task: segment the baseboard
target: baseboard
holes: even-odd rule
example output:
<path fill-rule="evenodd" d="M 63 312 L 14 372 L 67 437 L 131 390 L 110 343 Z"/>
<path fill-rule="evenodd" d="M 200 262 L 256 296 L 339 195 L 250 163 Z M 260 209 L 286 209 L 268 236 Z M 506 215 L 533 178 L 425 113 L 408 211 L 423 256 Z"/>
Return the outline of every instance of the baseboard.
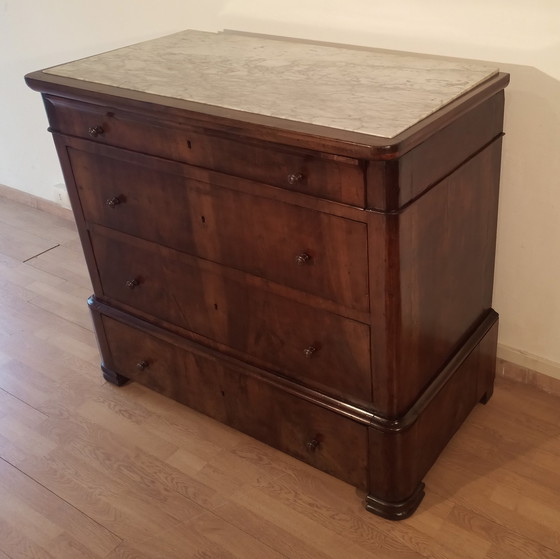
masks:
<path fill-rule="evenodd" d="M 548 393 L 560 396 L 560 363 L 553 362 L 540 357 L 523 352 L 502 344 L 498 344 L 497 358 L 497 375 L 526 384 L 534 386 Z"/>
<path fill-rule="evenodd" d="M 74 220 L 72 211 L 54 202 L 31 194 L 2 184 L 0 184 L 0 197 L 24 205 L 29 206 L 66 219 Z"/>

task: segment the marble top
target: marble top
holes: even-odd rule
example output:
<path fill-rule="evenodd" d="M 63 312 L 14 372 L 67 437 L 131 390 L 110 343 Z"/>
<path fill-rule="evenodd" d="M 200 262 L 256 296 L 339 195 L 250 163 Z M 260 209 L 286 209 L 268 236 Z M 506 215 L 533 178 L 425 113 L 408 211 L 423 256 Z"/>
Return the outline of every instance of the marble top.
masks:
<path fill-rule="evenodd" d="M 188 30 L 44 70 L 50 74 L 215 106 L 388 138 L 394 137 L 498 72 L 497 68 L 465 61 L 361 48 L 342 47 L 271 37 L 251 36 L 227 32 L 213 33 Z"/>

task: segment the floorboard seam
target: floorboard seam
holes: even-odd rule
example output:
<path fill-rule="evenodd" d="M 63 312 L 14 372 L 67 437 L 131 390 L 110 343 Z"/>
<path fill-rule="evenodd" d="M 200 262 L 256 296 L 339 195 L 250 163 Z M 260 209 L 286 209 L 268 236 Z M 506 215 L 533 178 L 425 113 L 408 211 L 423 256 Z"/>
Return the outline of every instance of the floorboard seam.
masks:
<path fill-rule="evenodd" d="M 58 247 L 60 247 L 60 244 L 57 244 L 45 250 L 26 259 L 22 261 L 22 263 L 26 263 L 31 260 L 40 256 Z"/>
<path fill-rule="evenodd" d="M 47 491 L 58 499 L 66 504 L 73 509 L 80 515 L 82 515 L 90 520 L 98 526 L 117 538 L 122 543 L 124 539 L 103 524 L 93 518 L 83 511 L 81 510 L 45 485 L 31 476 L 14 464 L 0 455 L 0 459 L 8 465 L 18 471 L 23 475 Z"/>

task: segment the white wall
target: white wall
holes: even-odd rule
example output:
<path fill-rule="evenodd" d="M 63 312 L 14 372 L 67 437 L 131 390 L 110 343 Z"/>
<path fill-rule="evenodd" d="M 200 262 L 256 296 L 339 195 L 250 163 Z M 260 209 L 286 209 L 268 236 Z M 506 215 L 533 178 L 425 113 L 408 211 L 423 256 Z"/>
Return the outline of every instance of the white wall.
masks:
<path fill-rule="evenodd" d="M 512 81 L 506 92 L 506 119 L 494 305 L 501 315 L 500 352 L 504 357 L 560 378 L 560 260 L 557 256 L 560 237 L 560 87 L 560 2 L 554 0 L 472 0 L 459 3 L 446 0 L 400 0 L 396 2 L 377 0 L 187 0 L 99 0 L 92 2 L 53 0 L 0 0 L 0 99 L 0 183 L 51 199 L 53 186 L 62 180 L 38 95 L 26 89 L 22 78 L 26 72 L 185 28 L 216 30 L 224 28 L 491 61 L 510 73 Z"/>
<path fill-rule="evenodd" d="M 46 133 L 47 122 L 39 95 L 26 87 L 23 78 L 26 73 L 60 63 L 188 28 L 213 31 L 218 29 L 217 14 L 226 0 L 88 0 L 0 0 L 0 183 L 54 201 L 54 186 L 63 182 L 50 135 Z"/>

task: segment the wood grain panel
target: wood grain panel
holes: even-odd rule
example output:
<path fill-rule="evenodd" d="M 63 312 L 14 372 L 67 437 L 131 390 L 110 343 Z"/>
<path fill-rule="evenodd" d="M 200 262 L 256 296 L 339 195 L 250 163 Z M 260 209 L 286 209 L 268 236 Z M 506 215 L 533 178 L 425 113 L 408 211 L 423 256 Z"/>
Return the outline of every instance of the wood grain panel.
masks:
<path fill-rule="evenodd" d="M 385 339 L 386 346 L 375 345 L 371 355 L 381 364 L 375 368 L 379 373 L 374 379 L 375 408 L 388 417 L 400 417 L 441 370 L 453 352 L 463 344 L 491 306 L 496 232 L 501 140 L 498 139 L 463 166 L 401 212 L 388 217 L 383 242 L 373 238 L 371 243 L 385 244 L 387 257 L 391 263 L 385 270 L 377 270 L 372 279 L 374 293 L 386 290 L 385 310 L 373 306 L 374 325 L 384 324 L 390 334 Z M 371 220 L 378 224 L 379 218 L 375 215 Z"/>

